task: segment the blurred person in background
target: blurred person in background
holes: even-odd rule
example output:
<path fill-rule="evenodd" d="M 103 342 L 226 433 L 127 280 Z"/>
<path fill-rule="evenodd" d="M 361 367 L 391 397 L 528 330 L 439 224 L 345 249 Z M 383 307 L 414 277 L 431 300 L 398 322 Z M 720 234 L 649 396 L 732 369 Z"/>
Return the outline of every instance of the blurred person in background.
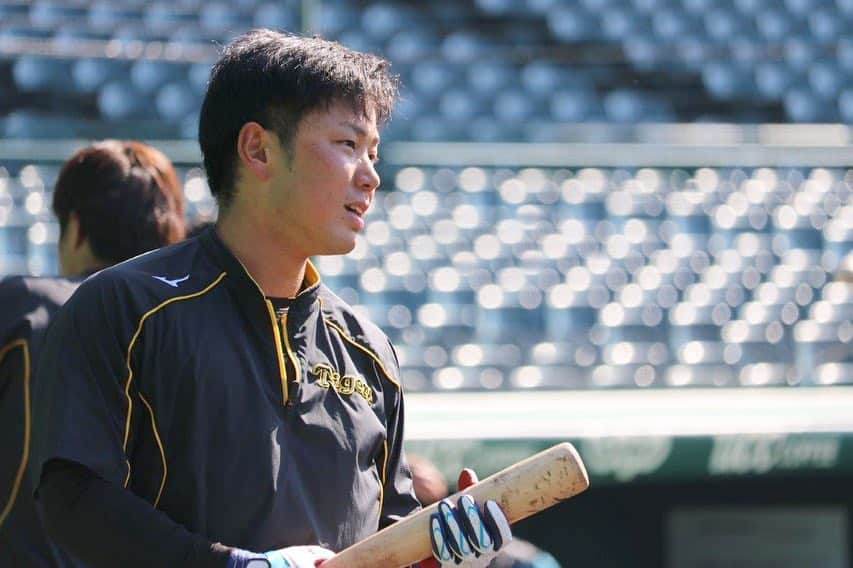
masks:
<path fill-rule="evenodd" d="M 432 462 L 422 455 L 409 453 L 408 458 L 413 480 L 415 493 L 422 506 L 426 507 L 449 496 L 450 491 L 443 475 Z M 514 536 L 512 541 L 504 547 L 492 561 L 488 568 L 560 568 L 559 564 L 552 555 L 538 548 L 529 542 Z"/>
<path fill-rule="evenodd" d="M 85 277 L 103 268 L 156 248 L 179 241 L 184 237 L 183 196 L 177 175 L 169 159 L 157 149 L 137 141 L 106 140 L 76 151 L 63 165 L 55 185 L 52 208 L 60 227 L 58 256 L 62 277 L 9 277 L 0 281 L 0 508 L 0 565 L 19 567 L 49 567 L 71 565 L 68 555 L 47 538 L 33 496 L 33 487 L 25 472 L 30 451 L 31 421 L 31 393 L 36 386 L 33 379 L 43 338 L 55 312 L 64 304 Z"/>

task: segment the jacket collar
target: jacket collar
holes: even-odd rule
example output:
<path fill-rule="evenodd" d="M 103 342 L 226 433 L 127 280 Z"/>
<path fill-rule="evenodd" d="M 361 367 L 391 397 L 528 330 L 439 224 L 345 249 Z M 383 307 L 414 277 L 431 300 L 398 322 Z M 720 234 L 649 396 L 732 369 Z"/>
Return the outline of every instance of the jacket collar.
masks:
<path fill-rule="evenodd" d="M 211 253 L 218 265 L 227 272 L 229 278 L 242 294 L 252 294 L 263 300 L 265 294 L 243 265 L 227 247 L 216 232 L 212 225 L 198 236 L 205 249 Z M 316 302 L 321 285 L 319 273 L 309 259 L 306 266 L 303 287 L 297 295 L 290 307 L 290 311 L 303 311 L 308 309 Z"/>

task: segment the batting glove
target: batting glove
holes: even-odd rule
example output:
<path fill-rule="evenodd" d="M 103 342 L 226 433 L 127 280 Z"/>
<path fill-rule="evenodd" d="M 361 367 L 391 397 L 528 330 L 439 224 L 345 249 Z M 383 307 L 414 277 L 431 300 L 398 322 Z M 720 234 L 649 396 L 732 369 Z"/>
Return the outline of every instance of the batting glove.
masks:
<path fill-rule="evenodd" d="M 315 568 L 323 561 L 334 556 L 334 552 L 318 546 L 294 546 L 272 551 L 262 554 L 254 553 L 238 549 L 231 550 L 227 568 Z"/>
<path fill-rule="evenodd" d="M 512 540 L 510 525 L 504 513 L 495 501 L 487 500 L 481 508 L 470 495 L 463 495 L 454 503 L 445 498 L 438 505 L 438 511 L 430 516 L 430 533 L 434 562 L 420 562 L 421 567 L 431 564 L 443 567 L 455 567 L 478 568 L 487 566 L 505 545 Z M 463 470 L 459 478 L 459 489 L 463 490 L 478 481 L 475 473 L 470 470 Z"/>

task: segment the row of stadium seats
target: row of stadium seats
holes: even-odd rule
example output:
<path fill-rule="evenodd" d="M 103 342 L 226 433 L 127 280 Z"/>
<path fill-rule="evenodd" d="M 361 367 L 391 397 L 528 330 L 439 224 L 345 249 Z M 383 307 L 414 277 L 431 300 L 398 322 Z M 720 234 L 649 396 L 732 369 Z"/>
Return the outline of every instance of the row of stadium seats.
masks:
<path fill-rule="evenodd" d="M 44 137 L 64 129 L 50 122 L 65 119 L 67 131 L 88 133 L 77 118 L 105 121 L 111 132 L 134 121 L 153 121 L 152 134 L 191 138 L 209 66 L 218 45 L 252 26 L 297 30 L 305 22 L 320 33 L 358 48 L 379 52 L 390 58 L 406 86 L 401 110 L 389 133 L 398 139 L 435 140 L 541 140 L 539 123 L 732 121 L 852 122 L 853 114 L 853 15 L 848 0 L 770 2 L 682 0 L 485 0 L 473 3 L 447 2 L 420 5 L 402 2 L 324 2 L 321 10 L 305 15 L 296 1 L 199 2 L 195 0 L 146 3 L 133 0 L 114 2 L 39 0 L 31 2 L 0 2 L 0 51 L 11 54 L 0 60 L 0 72 L 9 72 L 13 80 L 3 91 L 20 111 L 3 121 L 2 131 L 10 137 Z M 29 53 L 22 47 L 36 41 Z"/>
<path fill-rule="evenodd" d="M 217 38 L 217 34 L 228 33 L 234 30 L 257 26 L 290 28 L 299 24 L 298 13 L 298 3 L 294 0 L 285 0 L 274 2 L 267 0 L 253 0 L 200 2 L 196 0 L 142 2 L 135 0 L 123 0 L 119 2 L 97 1 L 87 2 L 72 0 L 38 0 L 30 3 L 20 2 L 0 2 L 0 13 L 8 29 L 19 29 L 23 35 L 32 29 L 34 33 L 54 31 L 66 36 L 93 39 L 108 37 L 118 29 L 129 29 L 134 26 L 150 33 L 168 33 L 179 29 L 190 30 L 195 28 L 209 39 Z"/>
<path fill-rule="evenodd" d="M 315 259 L 327 285 L 382 326 L 398 345 L 408 389 L 644 387 L 649 386 L 827 384 L 853 382 L 853 285 L 835 281 L 841 259 L 853 252 L 853 170 L 815 168 L 693 169 L 424 168 L 406 167 L 383 172 L 393 190 L 378 192 L 355 250 L 350 255 Z M 29 164 L 0 177 L 0 273 L 55 271 L 56 226 L 47 211 L 57 167 Z M 195 221 L 215 218 L 215 207 L 200 169 L 183 170 L 189 217 Z"/>

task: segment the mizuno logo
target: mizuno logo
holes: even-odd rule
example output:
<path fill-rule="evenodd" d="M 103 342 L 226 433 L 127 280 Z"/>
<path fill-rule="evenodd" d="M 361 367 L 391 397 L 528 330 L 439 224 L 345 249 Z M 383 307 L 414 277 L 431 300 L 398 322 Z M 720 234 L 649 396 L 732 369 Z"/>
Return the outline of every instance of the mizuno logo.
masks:
<path fill-rule="evenodd" d="M 163 276 L 151 276 L 154 278 L 172 287 L 177 288 L 179 284 L 185 281 L 190 277 L 189 273 L 187 275 L 181 278 L 173 279 L 169 279 Z"/>

